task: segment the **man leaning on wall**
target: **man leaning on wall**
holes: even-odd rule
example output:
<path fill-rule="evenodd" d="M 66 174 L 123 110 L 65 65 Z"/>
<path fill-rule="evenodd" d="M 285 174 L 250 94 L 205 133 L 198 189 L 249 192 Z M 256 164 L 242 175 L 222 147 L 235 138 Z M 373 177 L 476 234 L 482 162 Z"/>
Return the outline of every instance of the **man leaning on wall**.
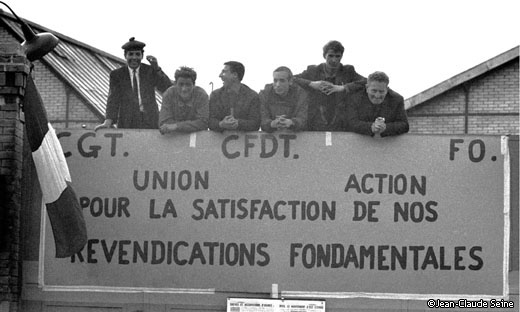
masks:
<path fill-rule="evenodd" d="M 223 87 L 211 92 L 209 105 L 210 111 L 209 126 L 210 130 L 221 132 L 228 130 L 251 131 L 258 131 L 260 124 L 260 104 L 258 94 L 242 82 L 245 72 L 245 68 L 242 63 L 234 61 L 224 62 L 224 67 L 219 76 L 223 82 Z"/>
<path fill-rule="evenodd" d="M 194 69 L 187 67 L 180 67 L 175 73 L 175 80 L 174 85 L 167 89 L 163 95 L 163 99 L 159 116 L 159 129 L 161 134 L 172 133 L 186 133 L 207 130 L 209 114 L 209 97 L 204 89 L 195 85 L 197 74 Z"/>
<path fill-rule="evenodd" d="M 273 83 L 267 84 L 259 94 L 261 105 L 261 130 L 268 132 L 272 132 L 278 130 L 304 131 L 306 128 L 308 101 L 307 92 L 293 82 L 293 73 L 288 67 L 282 66 L 275 69 L 273 73 Z"/>
<path fill-rule="evenodd" d="M 307 91 L 309 92 L 309 102 L 307 123 L 309 131 L 344 131 L 343 126 L 344 120 L 343 111 L 338 110 L 345 99 L 345 95 L 349 90 L 350 85 L 360 82 L 364 83 L 366 79 L 357 73 L 353 65 L 344 64 L 340 63 L 344 55 L 345 47 L 338 41 L 334 40 L 328 42 L 323 48 L 323 58 L 326 61 L 318 65 L 309 65 L 306 70 L 299 74 L 295 75 L 294 81 Z"/>
<path fill-rule="evenodd" d="M 402 96 L 388 88 L 389 82 L 389 77 L 383 72 L 378 71 L 369 75 L 365 87 L 357 86 L 355 90 L 351 90 L 347 95 L 347 99 L 344 103 L 346 112 L 346 130 L 361 134 L 379 137 L 393 136 L 409 132 L 409 126 L 405 109 L 404 108 L 404 100 Z"/>

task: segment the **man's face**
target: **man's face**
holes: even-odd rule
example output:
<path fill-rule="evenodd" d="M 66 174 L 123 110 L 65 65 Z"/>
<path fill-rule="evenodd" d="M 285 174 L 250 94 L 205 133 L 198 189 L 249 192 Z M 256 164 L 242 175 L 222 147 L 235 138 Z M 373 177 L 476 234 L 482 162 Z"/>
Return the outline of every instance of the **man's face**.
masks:
<path fill-rule="evenodd" d="M 190 78 L 180 77 L 176 80 L 175 87 L 176 88 L 178 93 L 183 100 L 187 100 L 191 99 L 194 87 L 194 84 Z"/>
<path fill-rule="evenodd" d="M 342 57 L 342 53 L 338 52 L 334 52 L 333 50 L 328 50 L 326 54 L 325 55 L 326 65 L 330 68 L 337 68 L 340 66 Z"/>
<path fill-rule="evenodd" d="M 229 67 L 229 65 L 225 65 L 221 72 L 219 76 L 223 82 L 223 84 L 225 87 L 231 85 L 238 80 L 237 75 L 236 73 L 232 73 Z"/>
<path fill-rule="evenodd" d="M 275 93 L 281 96 L 286 96 L 289 90 L 289 88 L 292 82 L 289 78 L 289 73 L 288 73 L 284 71 L 280 71 L 278 72 L 274 72 L 273 75 L 273 85 Z"/>
<path fill-rule="evenodd" d="M 372 81 L 368 82 L 366 87 L 367 93 L 369 99 L 373 104 L 378 105 L 382 103 L 388 91 L 388 85 L 384 82 L 375 81 Z"/>
<path fill-rule="evenodd" d="M 140 65 L 143 58 L 143 52 L 140 50 L 127 50 L 129 51 L 125 51 L 125 58 L 129 67 L 133 69 L 137 68 Z"/>

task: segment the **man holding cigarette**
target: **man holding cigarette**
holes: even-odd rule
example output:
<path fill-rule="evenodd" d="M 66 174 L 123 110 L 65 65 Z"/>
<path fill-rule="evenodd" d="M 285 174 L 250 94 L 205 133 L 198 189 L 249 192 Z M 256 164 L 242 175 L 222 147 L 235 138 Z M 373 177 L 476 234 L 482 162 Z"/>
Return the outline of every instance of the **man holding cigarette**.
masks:
<path fill-rule="evenodd" d="M 392 136 L 409 132 L 409 126 L 404 106 L 404 100 L 402 96 L 388 88 L 389 78 L 384 72 L 373 72 L 368 78 L 365 88 L 360 87 L 347 93 L 346 110 L 346 130 L 361 134 L 379 137 Z"/>
<path fill-rule="evenodd" d="M 245 68 L 243 64 L 235 61 L 230 61 L 225 63 L 220 75 L 219 76 L 223 82 L 223 87 L 216 90 L 211 93 L 209 103 L 210 114 L 209 115 L 209 126 L 210 130 L 221 132 L 225 130 L 258 131 L 260 124 L 260 101 L 257 93 L 241 82 L 245 72 Z"/>

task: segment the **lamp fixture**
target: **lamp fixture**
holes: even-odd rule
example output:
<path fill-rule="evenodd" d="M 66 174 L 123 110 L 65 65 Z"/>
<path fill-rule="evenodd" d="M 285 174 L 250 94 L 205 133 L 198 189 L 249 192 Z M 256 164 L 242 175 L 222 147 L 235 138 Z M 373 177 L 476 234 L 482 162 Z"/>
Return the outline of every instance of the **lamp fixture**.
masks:
<path fill-rule="evenodd" d="M 32 62 L 41 58 L 45 55 L 50 52 L 55 48 L 59 41 L 57 37 L 52 34 L 47 32 L 35 34 L 35 32 L 31 29 L 29 25 L 16 15 L 14 11 L 4 2 L 0 1 L 4 5 L 7 7 L 16 18 L 21 25 L 21 28 L 24 35 L 25 40 L 22 44 L 22 47 L 25 53 L 28 60 Z"/>

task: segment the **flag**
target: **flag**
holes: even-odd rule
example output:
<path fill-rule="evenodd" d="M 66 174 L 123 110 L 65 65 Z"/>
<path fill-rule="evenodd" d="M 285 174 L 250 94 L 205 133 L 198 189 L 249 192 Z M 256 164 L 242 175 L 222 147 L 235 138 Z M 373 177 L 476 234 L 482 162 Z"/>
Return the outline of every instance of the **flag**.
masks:
<path fill-rule="evenodd" d="M 52 126 L 48 121 L 43 102 L 31 76 L 28 76 L 24 102 L 25 123 L 26 131 L 44 201 L 54 236 L 57 258 L 64 258 L 69 257 L 80 251 L 85 245 L 87 241 L 86 225 L 78 199 L 71 185 L 71 178 L 61 145 Z"/>

